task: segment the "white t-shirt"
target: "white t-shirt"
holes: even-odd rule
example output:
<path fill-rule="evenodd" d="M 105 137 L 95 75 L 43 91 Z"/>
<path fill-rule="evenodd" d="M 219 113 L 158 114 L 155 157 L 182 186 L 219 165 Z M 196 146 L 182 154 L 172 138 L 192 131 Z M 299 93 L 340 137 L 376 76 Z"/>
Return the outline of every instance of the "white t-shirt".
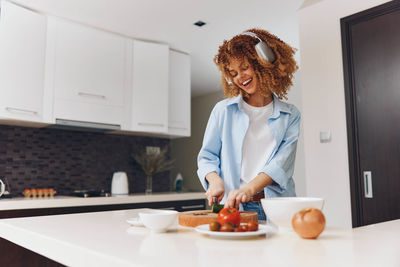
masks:
<path fill-rule="evenodd" d="M 271 116 L 273 112 L 273 100 L 268 105 L 261 107 L 255 107 L 248 104 L 242 99 L 239 103 L 240 107 L 249 117 L 249 127 L 247 131 L 243 142 L 242 153 L 241 176 L 240 185 L 242 186 L 250 181 L 257 176 L 259 172 L 264 166 L 273 151 L 276 144 L 275 140 L 268 126 L 268 120 Z"/>

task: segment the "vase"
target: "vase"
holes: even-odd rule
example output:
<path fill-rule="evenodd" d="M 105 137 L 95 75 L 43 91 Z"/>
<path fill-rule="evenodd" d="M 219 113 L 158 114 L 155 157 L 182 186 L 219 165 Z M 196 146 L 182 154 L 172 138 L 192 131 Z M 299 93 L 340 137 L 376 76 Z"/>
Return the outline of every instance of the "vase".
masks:
<path fill-rule="evenodd" d="M 152 176 L 150 175 L 148 176 L 146 176 L 146 188 L 145 193 L 147 194 L 151 194 L 152 192 Z"/>

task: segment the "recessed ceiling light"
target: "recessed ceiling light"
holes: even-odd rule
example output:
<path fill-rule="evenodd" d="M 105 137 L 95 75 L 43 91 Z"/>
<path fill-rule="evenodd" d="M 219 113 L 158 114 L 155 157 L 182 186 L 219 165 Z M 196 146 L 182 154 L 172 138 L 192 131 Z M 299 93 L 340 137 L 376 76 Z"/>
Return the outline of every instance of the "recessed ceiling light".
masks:
<path fill-rule="evenodd" d="M 200 20 L 196 22 L 193 24 L 199 27 L 201 27 L 205 25 L 206 23 Z"/>

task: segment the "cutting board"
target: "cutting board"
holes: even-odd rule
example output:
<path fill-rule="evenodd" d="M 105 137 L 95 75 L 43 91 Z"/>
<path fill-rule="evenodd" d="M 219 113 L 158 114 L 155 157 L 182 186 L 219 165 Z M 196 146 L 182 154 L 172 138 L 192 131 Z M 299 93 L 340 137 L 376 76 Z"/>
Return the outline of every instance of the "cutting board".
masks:
<path fill-rule="evenodd" d="M 195 210 L 197 211 L 192 211 L 180 212 L 179 215 L 179 223 L 181 226 L 194 227 L 204 224 L 208 224 L 217 220 L 218 213 L 215 213 L 210 210 Z M 258 222 L 258 216 L 256 212 L 242 211 L 241 212 L 241 222 L 246 223 L 253 221 Z"/>

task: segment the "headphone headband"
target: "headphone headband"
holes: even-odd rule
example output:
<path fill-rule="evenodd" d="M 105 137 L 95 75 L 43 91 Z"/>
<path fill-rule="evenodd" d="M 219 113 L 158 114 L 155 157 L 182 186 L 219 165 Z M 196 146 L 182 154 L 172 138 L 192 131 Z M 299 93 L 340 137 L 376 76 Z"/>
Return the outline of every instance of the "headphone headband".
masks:
<path fill-rule="evenodd" d="M 258 35 L 252 32 L 244 32 L 239 35 L 246 35 L 251 36 L 256 38 L 261 42 L 263 41 L 257 36 Z"/>

